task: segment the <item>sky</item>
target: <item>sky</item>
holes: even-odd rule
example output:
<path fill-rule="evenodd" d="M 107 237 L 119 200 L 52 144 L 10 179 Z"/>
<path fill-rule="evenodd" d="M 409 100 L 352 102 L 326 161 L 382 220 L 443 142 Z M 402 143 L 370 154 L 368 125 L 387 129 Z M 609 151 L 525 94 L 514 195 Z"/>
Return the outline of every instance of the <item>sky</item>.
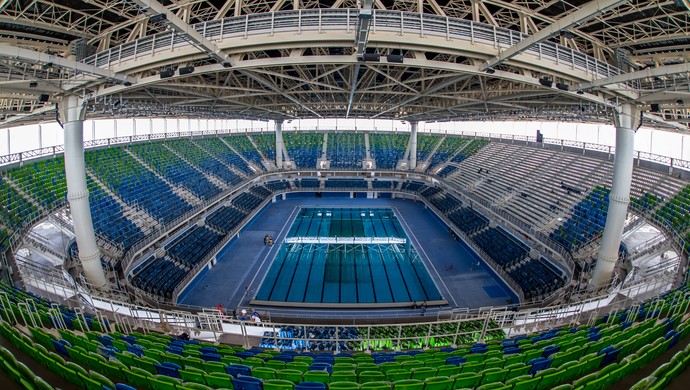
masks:
<path fill-rule="evenodd" d="M 580 123 L 548 122 L 442 122 L 428 123 L 420 122 L 418 128 L 421 133 L 428 132 L 478 134 L 498 136 L 535 136 L 537 130 L 541 131 L 546 139 L 559 139 L 611 146 L 615 146 L 615 128 L 611 125 Z M 234 132 L 257 131 L 272 131 L 275 127 L 273 122 L 237 120 L 176 119 L 137 119 L 124 119 L 86 120 L 84 126 L 84 141 L 136 135 L 229 129 Z M 41 124 L 0 129 L 0 156 L 63 144 L 64 132 L 55 121 Z M 637 132 L 635 138 L 635 150 L 690 161 L 690 135 L 650 129 L 642 127 Z M 410 123 L 401 121 L 353 119 L 306 119 L 283 122 L 283 131 L 307 131 L 317 129 L 400 131 L 410 131 Z"/>

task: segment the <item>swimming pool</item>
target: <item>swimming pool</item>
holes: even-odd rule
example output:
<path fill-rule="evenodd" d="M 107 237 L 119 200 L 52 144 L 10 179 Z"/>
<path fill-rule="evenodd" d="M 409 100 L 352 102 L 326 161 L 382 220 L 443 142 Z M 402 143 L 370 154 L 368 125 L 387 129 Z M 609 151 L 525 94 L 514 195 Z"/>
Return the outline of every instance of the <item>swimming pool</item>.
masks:
<path fill-rule="evenodd" d="M 393 210 L 389 208 L 301 208 L 253 300 L 253 304 L 309 304 L 323 307 L 372 305 L 409 306 L 414 302 L 432 304 L 445 303 L 418 254 L 410 243 Z"/>

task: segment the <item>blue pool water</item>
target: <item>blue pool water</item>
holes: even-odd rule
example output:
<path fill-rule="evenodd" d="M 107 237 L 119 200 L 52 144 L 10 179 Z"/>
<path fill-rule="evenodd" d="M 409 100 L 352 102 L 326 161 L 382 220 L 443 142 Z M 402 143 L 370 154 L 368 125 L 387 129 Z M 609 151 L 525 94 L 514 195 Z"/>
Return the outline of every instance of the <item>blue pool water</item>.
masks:
<path fill-rule="evenodd" d="M 384 208 L 302 208 L 293 222 L 286 239 L 269 269 L 255 299 L 260 301 L 329 304 L 381 304 L 437 301 L 442 299 L 426 268 L 407 238 L 392 209 Z"/>

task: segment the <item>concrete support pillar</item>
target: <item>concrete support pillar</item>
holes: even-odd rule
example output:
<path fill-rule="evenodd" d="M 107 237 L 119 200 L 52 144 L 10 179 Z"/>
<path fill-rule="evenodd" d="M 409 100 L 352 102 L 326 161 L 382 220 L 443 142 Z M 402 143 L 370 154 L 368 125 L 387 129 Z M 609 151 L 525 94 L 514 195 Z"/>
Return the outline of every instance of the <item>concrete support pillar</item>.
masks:
<path fill-rule="evenodd" d="M 275 133 L 276 155 L 276 165 L 278 169 L 283 169 L 283 154 L 284 144 L 282 131 L 282 127 L 283 121 L 281 120 L 275 120 Z"/>
<path fill-rule="evenodd" d="M 634 158 L 634 137 L 640 121 L 639 108 L 631 104 L 624 104 L 620 109 L 615 118 L 616 132 L 616 147 L 614 161 L 613 183 L 609 197 L 608 213 L 597 263 L 590 281 L 590 287 L 595 288 L 603 287 L 610 282 L 615 265 L 618 259 L 619 247 L 621 242 L 629 201 Z"/>
<path fill-rule="evenodd" d="M 83 139 L 83 110 L 81 106 L 81 100 L 75 96 L 68 96 L 62 100 L 62 116 L 64 123 L 64 147 L 65 169 L 67 188 L 67 198 L 69 202 L 77 244 L 79 249 L 79 258 L 87 281 L 99 289 L 108 289 L 107 282 L 100 260 L 100 252 L 97 245 L 89 203 L 89 193 L 87 189 L 85 167 Z"/>
<path fill-rule="evenodd" d="M 410 170 L 416 169 L 417 165 L 417 140 L 418 126 L 418 122 L 410 122 L 411 127 L 411 131 L 409 145 L 409 150 Z"/>

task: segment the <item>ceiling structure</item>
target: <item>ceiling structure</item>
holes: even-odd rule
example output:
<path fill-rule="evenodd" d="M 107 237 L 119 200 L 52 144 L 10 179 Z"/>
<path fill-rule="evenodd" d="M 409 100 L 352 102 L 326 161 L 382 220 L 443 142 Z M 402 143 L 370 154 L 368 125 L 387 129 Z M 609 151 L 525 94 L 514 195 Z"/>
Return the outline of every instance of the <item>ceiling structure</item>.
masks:
<path fill-rule="evenodd" d="M 576 121 L 610 121 L 611 110 L 623 103 L 640 104 L 651 124 L 686 132 L 690 121 L 690 0 L 339 0 L 329 1 L 307 0 L 0 0 L 0 127 L 54 119 L 62 96 L 73 94 L 83 97 L 88 119 L 143 116 L 264 119 L 335 117 L 394 119 L 420 121 L 529 119 Z"/>

